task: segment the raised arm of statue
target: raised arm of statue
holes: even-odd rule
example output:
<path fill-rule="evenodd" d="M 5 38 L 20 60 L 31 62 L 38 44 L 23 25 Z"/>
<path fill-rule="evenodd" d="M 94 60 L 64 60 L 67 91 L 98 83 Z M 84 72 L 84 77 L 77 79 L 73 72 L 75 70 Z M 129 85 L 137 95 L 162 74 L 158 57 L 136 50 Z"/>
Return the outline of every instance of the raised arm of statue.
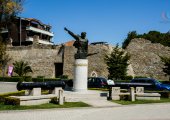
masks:
<path fill-rule="evenodd" d="M 64 30 L 68 32 L 71 36 L 77 40 L 79 40 L 79 37 L 69 30 L 65 27 Z"/>

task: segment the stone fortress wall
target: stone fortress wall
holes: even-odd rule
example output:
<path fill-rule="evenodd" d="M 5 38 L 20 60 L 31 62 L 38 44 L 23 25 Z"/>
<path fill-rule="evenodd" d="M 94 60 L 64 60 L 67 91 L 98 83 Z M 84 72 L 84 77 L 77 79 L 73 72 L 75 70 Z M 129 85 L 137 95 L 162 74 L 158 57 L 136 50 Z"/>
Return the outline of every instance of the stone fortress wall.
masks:
<path fill-rule="evenodd" d="M 40 76 L 44 76 L 48 78 L 48 77 L 53 78 L 55 77 L 55 63 L 63 63 L 63 75 L 68 75 L 72 80 L 74 73 L 74 54 L 76 53 L 76 49 L 72 46 L 67 46 L 63 47 L 62 45 L 56 46 L 46 46 L 38 45 L 34 45 L 32 46 L 18 46 L 8 47 L 7 49 L 7 53 L 12 59 L 8 64 L 8 65 L 12 65 L 15 61 L 24 60 L 22 61 L 27 61 L 32 68 L 33 72 L 33 73 L 29 74 L 34 77 Z M 109 50 L 110 52 L 112 47 L 107 45 L 90 45 L 89 48 L 89 52 L 90 56 L 88 56 L 88 76 L 100 76 L 107 77 L 108 73 L 107 68 L 107 66 L 104 61 L 104 56 Z"/>
<path fill-rule="evenodd" d="M 130 53 L 131 57 L 130 62 L 132 66 L 134 73 L 137 76 L 142 76 L 151 77 L 163 80 L 168 80 L 168 78 L 165 74 L 162 69 L 164 66 L 163 62 L 161 62 L 161 60 L 159 56 L 163 56 L 170 57 L 170 47 L 166 47 L 158 43 L 152 43 L 148 40 L 141 38 L 137 38 L 132 40 L 131 41 L 127 48 L 126 49 L 127 52 Z"/>
<path fill-rule="evenodd" d="M 112 47 L 108 45 L 89 45 L 88 51 L 89 55 L 87 58 L 88 58 L 88 76 L 97 76 L 95 77 L 100 76 L 107 77 L 108 73 L 107 69 L 107 65 L 105 64 L 104 59 L 105 54 L 109 51 L 111 51 Z M 76 49 L 72 46 L 67 46 L 69 47 L 65 47 L 64 58 L 64 70 L 63 70 L 65 75 L 67 75 L 71 78 L 73 78 L 74 72 L 74 53 L 76 53 Z"/>
<path fill-rule="evenodd" d="M 33 74 L 30 74 L 34 77 L 39 76 L 45 76 L 47 77 L 54 78 L 56 70 L 55 69 L 55 63 L 63 63 L 63 75 L 67 75 L 70 77 L 68 78 L 73 78 L 74 64 L 74 54 L 77 50 L 72 46 L 67 46 L 63 47 L 62 45 L 51 46 L 33 45 L 32 46 L 12 47 L 8 47 L 7 52 L 12 58 L 12 60 L 7 64 L 9 65 L 13 63 L 15 61 L 21 60 L 28 61 L 28 62 L 31 66 L 33 70 Z M 162 70 L 163 64 L 160 59 L 159 56 L 169 56 L 170 58 L 170 48 L 168 47 L 164 47 L 163 45 L 159 44 L 154 44 L 147 40 L 138 38 L 137 39 L 133 39 L 129 45 L 126 50 L 131 56 L 129 69 L 128 71 L 129 75 L 141 76 L 152 77 L 159 79 L 167 80 L 168 79 L 164 74 Z M 89 45 L 89 54 L 91 54 L 88 58 L 88 76 L 100 76 L 107 77 L 108 73 L 107 68 L 107 66 L 104 61 L 104 57 L 106 53 L 110 53 L 112 49 L 112 45 L 102 45 L 99 44 L 95 45 Z"/>
<path fill-rule="evenodd" d="M 23 61 L 27 61 L 32 68 L 33 72 L 32 74 L 31 72 L 31 76 L 35 77 L 38 76 L 42 76 L 51 77 L 49 78 L 55 77 L 55 64 L 53 63 L 60 63 L 62 62 L 62 58 L 60 54 L 58 53 L 61 46 L 45 46 L 39 45 L 35 46 L 35 45 L 33 46 L 23 46 L 19 47 L 19 46 L 12 47 L 8 47 L 7 52 L 12 59 L 8 64 L 9 65 L 10 65 L 16 61 L 23 60 Z"/>

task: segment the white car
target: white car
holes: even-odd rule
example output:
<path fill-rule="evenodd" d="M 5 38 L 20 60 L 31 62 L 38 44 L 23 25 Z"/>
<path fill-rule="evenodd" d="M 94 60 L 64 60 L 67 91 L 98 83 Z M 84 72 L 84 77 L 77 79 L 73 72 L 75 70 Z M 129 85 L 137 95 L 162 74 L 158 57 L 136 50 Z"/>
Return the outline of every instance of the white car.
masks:
<path fill-rule="evenodd" d="M 107 79 L 107 84 L 110 85 L 115 85 L 114 81 L 109 79 L 108 81 Z"/>

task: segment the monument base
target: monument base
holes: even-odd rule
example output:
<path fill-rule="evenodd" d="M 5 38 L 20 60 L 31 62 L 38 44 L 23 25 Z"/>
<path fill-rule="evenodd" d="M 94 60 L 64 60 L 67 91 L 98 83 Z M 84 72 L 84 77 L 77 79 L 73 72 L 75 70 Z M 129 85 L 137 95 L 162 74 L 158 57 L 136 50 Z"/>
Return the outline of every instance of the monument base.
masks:
<path fill-rule="evenodd" d="M 76 92 L 87 92 L 87 86 L 88 72 L 88 60 L 86 59 L 76 59 L 75 61 L 74 72 L 74 76 L 73 87 L 73 91 Z"/>

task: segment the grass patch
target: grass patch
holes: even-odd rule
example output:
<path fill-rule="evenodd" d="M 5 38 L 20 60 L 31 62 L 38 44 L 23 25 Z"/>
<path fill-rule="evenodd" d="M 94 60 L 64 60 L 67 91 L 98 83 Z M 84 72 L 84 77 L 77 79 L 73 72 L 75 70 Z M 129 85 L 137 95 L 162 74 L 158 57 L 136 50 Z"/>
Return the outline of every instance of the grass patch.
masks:
<path fill-rule="evenodd" d="M 12 105 L 4 105 L 4 103 L 0 103 L 0 110 L 21 110 L 36 109 L 43 109 L 58 108 L 65 108 L 80 107 L 89 107 L 91 106 L 87 104 L 82 102 L 65 102 L 64 105 L 53 104 L 51 103 L 39 105 L 27 106 Z"/>
<path fill-rule="evenodd" d="M 108 88 L 88 88 L 88 90 L 95 90 L 104 91 L 108 91 Z"/>
<path fill-rule="evenodd" d="M 111 101 L 122 105 L 138 104 L 143 104 L 156 103 L 163 103 L 170 102 L 170 99 L 166 98 L 161 98 L 161 100 L 137 100 L 133 102 L 131 101 L 121 100 L 117 101 L 119 100 L 113 100 Z"/>

